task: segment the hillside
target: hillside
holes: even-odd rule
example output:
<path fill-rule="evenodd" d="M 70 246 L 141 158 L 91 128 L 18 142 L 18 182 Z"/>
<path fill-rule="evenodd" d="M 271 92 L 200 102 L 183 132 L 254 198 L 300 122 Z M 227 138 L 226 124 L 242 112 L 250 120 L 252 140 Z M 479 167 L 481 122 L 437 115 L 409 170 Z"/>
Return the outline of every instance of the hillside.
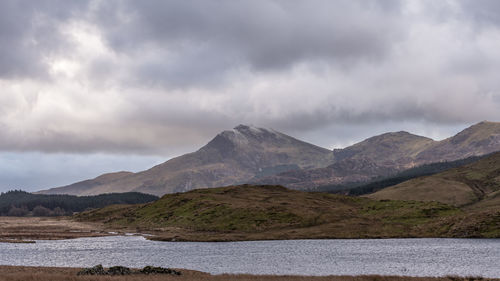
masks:
<path fill-rule="evenodd" d="M 500 151 L 500 123 L 484 121 L 465 129 L 454 136 L 444 140 L 438 141 L 404 132 L 388 133 L 372 137 L 346 148 L 334 150 L 334 163 L 327 167 L 314 169 L 290 171 L 252 181 L 257 184 L 280 184 L 291 188 L 305 190 L 314 190 L 322 186 L 331 185 L 345 185 L 354 187 L 362 182 L 370 182 L 386 176 L 395 175 L 399 172 L 426 164 L 457 160 L 475 156 L 479 156 Z M 339 171 L 349 166 L 349 162 L 352 169 L 346 176 L 339 175 Z"/>
<path fill-rule="evenodd" d="M 490 156 L 464 166 L 457 168 L 451 169 L 435 175 L 417 178 L 381 190 L 367 196 L 376 199 L 418 200 L 421 201 L 437 201 L 458 206 L 473 206 L 478 203 L 491 205 L 491 202 L 499 202 L 498 197 L 500 189 L 500 151 Z"/>
<path fill-rule="evenodd" d="M 356 196 L 373 193 L 387 187 L 396 185 L 403 182 L 416 178 L 435 174 L 454 168 L 460 167 L 472 163 L 490 155 L 489 153 L 488 155 L 474 156 L 463 159 L 452 161 L 439 162 L 422 165 L 402 171 L 387 177 L 383 177 L 367 182 L 365 181 L 349 182 L 341 184 L 335 184 L 323 185 L 309 191 L 338 193 Z"/>
<path fill-rule="evenodd" d="M 329 185 L 339 185 L 343 184 L 368 182 L 375 178 L 389 176 L 397 172 L 397 169 L 390 166 L 379 165 L 371 160 L 364 158 L 346 158 L 332 164 L 324 168 L 311 169 L 307 170 L 302 169 L 284 172 L 279 174 L 250 181 L 253 184 L 282 185 L 292 189 L 313 191 L 317 187 Z"/>
<path fill-rule="evenodd" d="M 154 203 L 132 206 L 112 206 L 97 210 L 79 214 L 75 219 L 86 222 L 100 222 L 113 229 L 149 232 L 155 234 L 158 240 L 176 240 L 209 241 L 269 239 L 332 238 L 418 237 L 477 236 L 499 236 L 498 231 L 491 231 L 488 225 L 477 228 L 475 232 L 468 232 L 469 225 L 458 225 L 462 217 L 467 215 L 462 210 L 442 203 L 432 202 L 377 201 L 366 198 L 323 193 L 313 193 L 291 190 L 278 186 L 259 186 L 243 185 L 237 186 L 196 190 L 184 193 L 169 194 Z"/>
<path fill-rule="evenodd" d="M 48 195 L 34 194 L 22 191 L 10 191 L 5 193 L 0 193 L 0 216 L 54 216 L 71 215 L 75 212 L 80 212 L 92 208 L 100 208 L 114 204 L 131 204 L 146 203 L 154 201 L 158 199 L 158 197 L 148 194 L 137 193 L 135 192 L 110 194 L 103 194 L 95 196 L 86 196 L 80 197 L 68 195 Z"/>
<path fill-rule="evenodd" d="M 276 131 L 243 125 L 239 125 L 232 130 L 222 132 L 198 151 L 174 158 L 150 169 L 139 173 L 123 173 L 102 177 L 40 192 L 46 194 L 60 194 L 89 195 L 110 192 L 119 192 L 136 191 L 159 195 L 176 192 L 182 192 L 198 188 L 221 186 L 244 182 L 256 177 L 264 176 L 295 169 L 306 169 L 323 167 L 331 163 L 332 152 L 328 150 L 296 139 Z"/>

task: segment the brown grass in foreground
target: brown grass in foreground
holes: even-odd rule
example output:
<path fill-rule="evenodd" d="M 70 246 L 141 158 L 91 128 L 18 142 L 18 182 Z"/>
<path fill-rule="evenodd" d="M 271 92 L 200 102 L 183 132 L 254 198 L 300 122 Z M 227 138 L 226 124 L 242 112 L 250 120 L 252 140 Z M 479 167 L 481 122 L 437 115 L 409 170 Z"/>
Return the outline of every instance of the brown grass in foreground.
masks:
<path fill-rule="evenodd" d="M 157 280 L 196 281 L 206 280 L 211 281 L 228 281 L 232 280 L 243 281 L 253 281 L 257 280 L 272 281 L 303 281 L 307 280 L 320 281 L 422 281 L 426 280 L 437 281 L 454 281 L 493 280 L 500 281 L 500 279 L 485 279 L 474 277 L 444 277 L 440 278 L 420 277 L 375 276 L 331 276 L 321 277 L 299 276 L 269 276 L 247 275 L 233 275 L 229 274 L 219 275 L 212 275 L 202 272 L 187 270 L 181 270 L 182 276 L 154 275 L 109 276 L 77 276 L 76 273 L 81 269 L 75 268 L 28 267 L 0 266 L 0 281 L 116 281 L 130 281 Z"/>

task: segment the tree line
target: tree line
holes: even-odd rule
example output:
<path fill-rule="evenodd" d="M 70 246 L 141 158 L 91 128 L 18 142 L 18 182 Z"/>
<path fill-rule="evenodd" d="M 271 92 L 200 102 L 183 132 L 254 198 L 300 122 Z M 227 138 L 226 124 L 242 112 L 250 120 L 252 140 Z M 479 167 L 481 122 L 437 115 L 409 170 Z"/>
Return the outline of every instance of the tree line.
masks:
<path fill-rule="evenodd" d="M 153 195 L 135 192 L 119 193 L 113 193 L 90 196 L 58 195 L 35 194 L 20 190 L 12 190 L 4 193 L 0 193 L 0 215 L 5 216 L 56 216 L 71 215 L 76 212 L 84 211 L 89 209 L 100 208 L 110 205 L 117 204 L 138 204 L 152 202 L 159 198 Z"/>

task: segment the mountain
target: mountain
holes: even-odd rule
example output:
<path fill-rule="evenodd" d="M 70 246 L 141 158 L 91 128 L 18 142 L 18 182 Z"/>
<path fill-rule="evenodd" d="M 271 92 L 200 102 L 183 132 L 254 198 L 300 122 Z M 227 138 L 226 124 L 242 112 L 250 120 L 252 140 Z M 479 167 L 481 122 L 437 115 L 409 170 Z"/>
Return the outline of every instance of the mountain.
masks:
<path fill-rule="evenodd" d="M 416 135 L 404 131 L 387 133 L 372 137 L 353 145 L 343 149 L 334 149 L 334 157 L 336 161 L 341 161 L 344 159 L 368 159 L 374 163 L 381 166 L 390 167 L 398 170 L 410 168 L 415 166 L 415 159 L 417 155 L 437 142 L 429 138 Z"/>
<path fill-rule="evenodd" d="M 333 149 L 333 164 L 323 168 L 304 170 L 294 170 L 263 178 L 256 179 L 251 183 L 260 184 L 279 184 L 293 189 L 306 190 L 312 189 L 320 186 L 341 184 L 359 182 L 367 182 L 375 178 L 388 176 L 394 174 L 403 169 L 412 167 L 414 164 L 414 157 L 421 151 L 436 142 L 434 140 L 424 137 L 411 134 L 405 131 L 387 133 L 369 138 L 363 141 L 343 149 Z"/>
<path fill-rule="evenodd" d="M 497 209 L 500 205 L 500 151 L 490 156 L 461 167 L 452 169 L 430 176 L 416 178 L 391 187 L 386 188 L 367 196 L 371 198 L 378 199 L 413 200 L 422 201 L 437 201 L 462 207 L 465 206 L 493 206 L 496 204 Z"/>
<path fill-rule="evenodd" d="M 35 193 L 44 194 L 57 194 L 80 195 L 88 195 L 92 194 L 92 189 L 97 186 L 108 184 L 123 178 L 134 174 L 130 172 L 122 171 L 120 172 L 103 174 L 93 179 L 81 181 L 67 186 L 54 188 L 44 191 L 40 191 Z"/>
<path fill-rule="evenodd" d="M 441 141 L 437 141 L 402 131 L 378 135 L 343 149 L 328 150 L 299 140 L 274 130 L 241 125 L 219 134 L 206 145 L 197 151 L 170 160 L 143 172 L 135 173 L 124 172 L 109 174 L 74 184 L 40 192 L 47 194 L 56 194 L 91 195 L 103 193 L 135 191 L 159 195 L 176 192 L 183 192 L 194 189 L 247 183 L 260 184 L 277 184 L 300 190 L 312 190 L 321 186 L 351 183 L 368 182 L 395 174 L 406 169 L 426 164 L 460 159 L 487 154 L 500 150 L 500 123 L 485 121 L 472 126 L 452 137 Z"/>
<path fill-rule="evenodd" d="M 243 125 L 239 125 L 233 129 L 220 133 L 206 145 L 197 151 L 174 158 L 152 168 L 138 173 L 119 173 L 103 175 L 92 180 L 88 180 L 62 187 L 41 191 L 44 194 L 59 194 L 90 195 L 103 193 L 136 191 L 159 195 L 176 192 L 184 192 L 193 189 L 229 185 L 245 182 L 253 178 L 257 178 L 295 169 L 309 169 L 323 167 L 332 162 L 332 151 L 299 140 L 274 130 Z"/>
<path fill-rule="evenodd" d="M 459 159 L 491 153 L 500 150 L 500 123 L 483 121 L 470 127 L 447 139 L 435 143 L 420 152 L 416 157 L 417 163 L 426 163 L 442 161 L 447 161 Z"/>
<path fill-rule="evenodd" d="M 105 208 L 79 214 L 75 217 L 78 221 L 104 223 L 110 230 L 129 232 L 151 232 L 156 240 L 222 241 L 275 239 L 366 238 L 397 237 L 450 237 L 448 221 L 462 215 L 462 211 L 455 207 L 436 202 L 377 201 L 366 198 L 322 193 L 314 193 L 290 190 L 280 186 L 265 186 L 244 185 L 195 190 L 184 193 L 168 194 L 157 201 L 151 203 L 131 206 L 110 206 Z M 483 235 L 480 229 L 471 235 Z M 492 233 L 491 237 L 496 237 L 500 233 Z M 456 232 L 455 236 L 462 235 Z"/>
<path fill-rule="evenodd" d="M 326 167 L 306 170 L 302 169 L 289 171 L 275 175 L 258 179 L 251 180 L 250 183 L 255 184 L 260 184 L 281 185 L 298 190 L 310 190 L 315 187 L 351 183 L 367 182 L 375 178 L 388 176 L 397 172 L 397 170 L 389 165 L 380 165 L 366 158 L 347 158 L 336 162 Z"/>
<path fill-rule="evenodd" d="M 252 181 L 256 184 L 280 184 L 294 189 L 311 190 L 321 186 L 351 183 L 368 182 L 415 167 L 427 164 L 448 161 L 453 161 L 470 157 L 488 154 L 500 150 L 500 123 L 483 121 L 464 130 L 454 136 L 441 141 L 437 141 L 405 132 L 387 133 L 372 137 L 346 148 L 333 150 L 333 163 L 327 167 L 307 170 L 298 170 L 281 173 Z M 350 168 L 348 173 L 340 172 Z"/>

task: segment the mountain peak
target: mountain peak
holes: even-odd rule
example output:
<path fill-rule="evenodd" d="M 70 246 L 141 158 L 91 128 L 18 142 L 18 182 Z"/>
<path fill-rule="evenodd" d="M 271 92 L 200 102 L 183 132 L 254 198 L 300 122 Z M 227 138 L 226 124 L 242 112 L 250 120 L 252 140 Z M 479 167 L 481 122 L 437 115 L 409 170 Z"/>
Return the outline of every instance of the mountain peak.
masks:
<path fill-rule="evenodd" d="M 500 125 L 500 122 L 488 121 L 489 120 L 484 120 L 480 122 L 475 125 L 484 124 L 482 125 L 487 124 L 493 124 Z"/>
<path fill-rule="evenodd" d="M 252 125 L 245 125 L 241 124 L 230 130 L 226 130 L 217 135 L 216 138 L 223 138 L 228 141 L 236 145 L 245 145 L 253 141 L 258 141 L 258 142 L 275 140 L 279 138 L 284 138 L 284 135 L 278 132 L 271 129 L 260 128 Z"/>
<path fill-rule="evenodd" d="M 386 143 L 393 144 L 397 143 L 420 142 L 422 141 L 427 142 L 432 141 L 432 139 L 425 137 L 413 134 L 406 131 L 399 131 L 397 132 L 390 132 L 374 136 L 354 145 L 354 146 L 358 146 L 371 145 L 377 143 Z"/>
<path fill-rule="evenodd" d="M 370 159 L 378 164 L 385 164 L 389 163 L 404 168 L 413 166 L 412 156 L 421 151 L 435 142 L 429 138 L 412 134 L 404 131 L 386 133 L 369 138 L 344 149 L 334 150 L 334 156 L 337 162 L 347 158 L 358 158 L 362 157 Z"/>
<path fill-rule="evenodd" d="M 482 121 L 467 128 L 457 134 L 449 139 L 453 143 L 460 143 L 467 142 L 482 141 L 486 139 L 498 138 L 500 134 L 500 122 Z"/>
<path fill-rule="evenodd" d="M 485 120 L 473 125 L 468 128 L 467 128 L 463 131 L 466 131 L 472 129 L 477 129 L 475 130 L 481 129 L 498 128 L 500 128 L 500 122 L 496 122 L 488 121 Z"/>
<path fill-rule="evenodd" d="M 257 127 L 252 125 L 247 125 L 241 124 L 233 128 L 233 130 L 246 135 L 254 135 L 269 134 L 269 133 L 273 134 L 277 133 L 274 130 Z"/>
<path fill-rule="evenodd" d="M 242 124 L 240 124 L 232 129 L 237 130 L 247 130 L 251 128 L 253 128 L 258 130 L 261 128 L 258 128 L 252 125 Z"/>
<path fill-rule="evenodd" d="M 423 159 L 427 162 L 446 161 L 491 153 L 499 150 L 500 144 L 500 122 L 482 121 L 465 129 L 453 136 L 437 143 L 428 149 L 418 154 L 418 159 Z"/>

